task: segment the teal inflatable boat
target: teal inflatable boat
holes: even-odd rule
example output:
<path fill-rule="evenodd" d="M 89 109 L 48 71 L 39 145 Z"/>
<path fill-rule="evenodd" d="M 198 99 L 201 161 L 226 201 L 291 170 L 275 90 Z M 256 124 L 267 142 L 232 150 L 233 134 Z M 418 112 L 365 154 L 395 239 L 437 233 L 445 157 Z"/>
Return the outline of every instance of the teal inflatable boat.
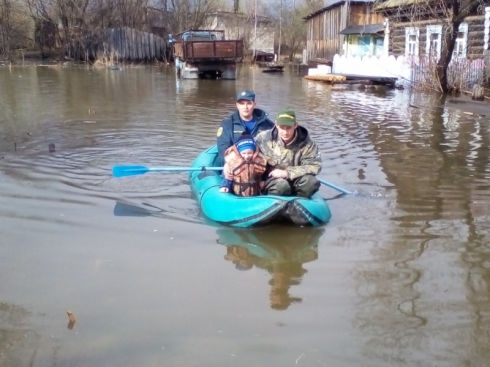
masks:
<path fill-rule="evenodd" d="M 288 221 L 301 226 L 319 226 L 328 222 L 331 217 L 330 209 L 323 198 L 317 193 L 310 199 L 293 196 L 287 196 L 264 195 L 252 197 L 241 197 L 228 193 L 219 193 L 219 187 L 222 181 L 220 172 L 208 170 L 190 171 L 189 178 L 191 187 L 205 215 L 211 220 L 228 225 L 238 227 L 248 227 L 265 224 L 276 221 Z M 217 147 L 213 146 L 202 153 L 193 162 L 192 167 L 216 167 L 218 152 Z"/>

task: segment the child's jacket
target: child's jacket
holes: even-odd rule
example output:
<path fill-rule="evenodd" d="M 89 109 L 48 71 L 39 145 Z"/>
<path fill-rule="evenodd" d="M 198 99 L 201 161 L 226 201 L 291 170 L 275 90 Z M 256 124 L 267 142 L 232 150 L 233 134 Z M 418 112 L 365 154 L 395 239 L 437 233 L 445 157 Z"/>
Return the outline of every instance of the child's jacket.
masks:
<path fill-rule="evenodd" d="M 233 180 L 232 191 L 235 195 L 242 196 L 255 196 L 260 194 L 261 189 L 260 184 L 262 175 L 265 171 L 267 162 L 257 149 L 249 162 L 245 161 L 238 151 L 235 145 L 233 145 L 225 151 L 225 159 L 226 163 L 224 167 L 224 175 L 226 179 Z"/>

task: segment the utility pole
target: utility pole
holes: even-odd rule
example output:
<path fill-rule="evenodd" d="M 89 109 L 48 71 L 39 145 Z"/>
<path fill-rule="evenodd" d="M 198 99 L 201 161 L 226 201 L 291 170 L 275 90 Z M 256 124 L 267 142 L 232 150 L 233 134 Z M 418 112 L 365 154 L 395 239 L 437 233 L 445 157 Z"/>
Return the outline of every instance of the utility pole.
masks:
<path fill-rule="evenodd" d="M 256 53 L 256 49 L 257 33 L 257 0 L 255 0 L 254 5 L 254 32 L 253 51 L 253 60 L 255 64 Z"/>
<path fill-rule="evenodd" d="M 278 61 L 280 61 L 281 52 L 282 36 L 282 24 L 283 6 L 283 0 L 281 0 L 280 3 L 280 13 L 279 32 L 279 36 L 278 55 Z"/>

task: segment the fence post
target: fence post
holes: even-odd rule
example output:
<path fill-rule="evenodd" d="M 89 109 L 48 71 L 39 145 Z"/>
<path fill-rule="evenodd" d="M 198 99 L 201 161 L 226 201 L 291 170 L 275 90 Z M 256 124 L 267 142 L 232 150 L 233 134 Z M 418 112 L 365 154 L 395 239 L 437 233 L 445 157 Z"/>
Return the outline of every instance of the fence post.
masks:
<path fill-rule="evenodd" d="M 480 101 L 484 99 L 484 89 L 481 85 L 477 84 L 476 84 L 473 86 L 472 97 L 473 100 L 480 100 Z"/>
<path fill-rule="evenodd" d="M 488 84 L 490 80 L 490 52 L 489 50 L 485 50 L 484 53 L 484 80 L 485 84 Z"/>

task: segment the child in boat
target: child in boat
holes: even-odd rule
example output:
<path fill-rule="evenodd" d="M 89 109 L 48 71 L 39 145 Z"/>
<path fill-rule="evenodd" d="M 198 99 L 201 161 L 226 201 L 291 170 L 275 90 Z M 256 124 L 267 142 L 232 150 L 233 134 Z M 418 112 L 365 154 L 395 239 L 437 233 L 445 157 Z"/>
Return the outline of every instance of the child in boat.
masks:
<path fill-rule="evenodd" d="M 249 135 L 242 135 L 235 144 L 225 151 L 225 163 L 223 171 L 224 178 L 220 188 L 220 192 L 231 192 L 238 196 L 256 196 L 260 194 L 261 190 L 261 176 L 265 171 L 267 162 L 257 148 L 254 139 Z"/>

